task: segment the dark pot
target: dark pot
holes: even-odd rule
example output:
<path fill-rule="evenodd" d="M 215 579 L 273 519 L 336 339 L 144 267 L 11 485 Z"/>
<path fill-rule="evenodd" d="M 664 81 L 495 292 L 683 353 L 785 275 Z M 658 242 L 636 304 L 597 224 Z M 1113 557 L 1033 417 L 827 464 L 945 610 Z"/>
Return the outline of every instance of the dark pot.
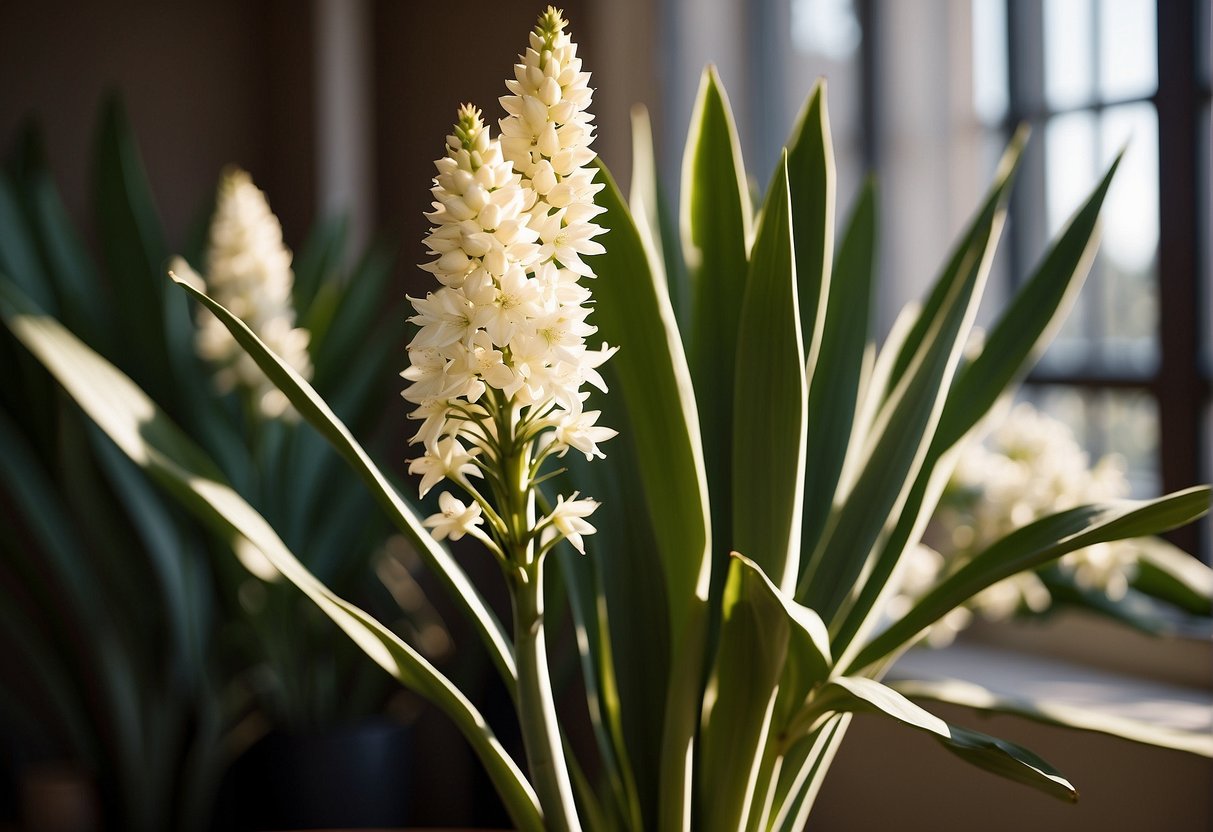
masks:
<path fill-rule="evenodd" d="M 312 734 L 300 735 L 271 732 L 236 761 L 227 776 L 217 820 L 222 828 L 246 832 L 261 830 L 344 828 L 348 829 L 398 827 L 408 825 L 412 772 L 412 752 L 409 728 L 385 719 L 376 719 Z"/>

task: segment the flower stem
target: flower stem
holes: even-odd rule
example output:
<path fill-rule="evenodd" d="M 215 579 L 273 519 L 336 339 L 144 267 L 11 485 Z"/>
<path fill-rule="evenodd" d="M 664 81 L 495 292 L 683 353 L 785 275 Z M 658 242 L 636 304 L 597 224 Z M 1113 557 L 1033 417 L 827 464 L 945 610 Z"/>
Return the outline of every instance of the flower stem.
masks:
<path fill-rule="evenodd" d="M 545 827 L 556 832 L 581 832 L 570 779 L 563 754 L 548 670 L 543 621 L 542 560 L 529 567 L 516 569 L 511 585 L 513 599 L 515 649 L 518 674 L 518 710 L 529 769 L 544 815 Z"/>

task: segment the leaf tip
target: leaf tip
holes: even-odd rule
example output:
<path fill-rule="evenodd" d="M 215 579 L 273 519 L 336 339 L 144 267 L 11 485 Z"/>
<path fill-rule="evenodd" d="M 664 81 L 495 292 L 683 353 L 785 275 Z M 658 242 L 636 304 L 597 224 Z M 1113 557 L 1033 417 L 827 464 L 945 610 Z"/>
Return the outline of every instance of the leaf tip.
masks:
<path fill-rule="evenodd" d="M 174 256 L 170 262 L 167 271 L 167 275 L 173 282 L 182 287 L 200 294 L 205 293 L 205 282 L 181 256 Z"/>

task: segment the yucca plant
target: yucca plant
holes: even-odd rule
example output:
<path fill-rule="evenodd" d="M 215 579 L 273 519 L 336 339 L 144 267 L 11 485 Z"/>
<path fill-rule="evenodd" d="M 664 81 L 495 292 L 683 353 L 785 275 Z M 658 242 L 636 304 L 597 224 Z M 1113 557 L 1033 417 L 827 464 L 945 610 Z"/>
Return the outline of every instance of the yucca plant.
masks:
<path fill-rule="evenodd" d="M 467 505 L 448 492 L 431 518 L 419 517 L 315 389 L 230 312 L 184 280 L 183 288 L 219 319 L 300 414 L 330 440 L 448 588 L 481 639 L 517 707 L 527 754 L 527 772 L 504 748 L 470 700 L 411 645 L 310 574 L 267 520 L 230 486 L 215 463 L 138 387 L 7 282 L 0 289 L 0 312 L 11 329 L 123 451 L 222 535 L 245 538 L 388 672 L 438 706 L 465 733 L 518 829 L 800 829 L 854 713 L 872 712 L 930 734 L 965 761 L 1064 799 L 1076 797 L 1071 783 L 1018 745 L 947 724 L 880 681 L 894 660 L 924 629 L 987 585 L 1091 543 L 1157 533 L 1190 521 L 1209 509 L 1209 489 L 1194 488 L 1154 500 L 1086 505 L 1040 519 L 990 546 L 890 622 L 883 612 L 904 554 L 917 541 L 944 485 L 954 451 L 1042 348 L 1087 270 L 1096 220 L 1112 170 L 1075 215 L 972 359 L 961 358 L 995 246 L 1024 136 L 1015 137 L 990 189 L 922 306 L 907 311 L 877 354 L 867 335 L 875 243 L 875 190 L 865 188 L 834 252 L 834 174 L 823 86 L 812 93 L 755 217 L 725 95 L 713 71 L 704 74 L 684 164 L 682 239 L 657 241 L 652 183 L 635 181 L 632 211 L 604 167 L 592 168 L 586 80 L 560 14 L 548 8 L 516 65 L 498 142 L 475 109 L 465 107 L 437 165 L 430 268 L 443 286 L 418 302 L 406 396 L 417 405 L 423 489 L 445 479 L 472 497 Z M 565 741 L 550 687 L 542 583 L 556 571 L 567 585 L 596 745 L 589 755 Z M 514 632 L 505 629 L 439 539 L 475 536 L 501 565 L 514 602 Z M 1208 738 L 1087 722 L 1083 726 L 1213 756 Z M 595 395 L 593 419 L 580 388 L 599 364 L 609 395 Z M 573 448 L 568 473 L 559 481 L 541 471 L 544 460 Z M 619 353 L 586 349 L 586 317 Z M 595 271 L 592 314 L 578 278 Z M 664 270 L 662 261 L 686 263 L 686 285 Z"/>
<path fill-rule="evenodd" d="M 21 754 L 75 762 L 96 783 L 103 819 L 111 827 L 138 830 L 206 828 L 219 779 L 232 756 L 270 727 L 309 729 L 375 711 L 386 690 L 381 678 L 327 621 L 294 592 L 253 578 L 230 555 L 230 540 L 215 538 L 160 491 L 61 392 L 51 376 L 6 332 L 0 343 L 0 487 L 6 514 L 0 534 L 0 640 L 4 654 L 0 724 Z M 247 498 L 272 517 L 316 573 L 351 592 L 388 597 L 368 568 L 389 531 L 369 500 L 310 426 L 276 419 L 246 418 L 235 395 L 219 395 L 195 349 L 189 305 L 165 289 L 164 269 L 171 254 L 122 104 L 114 97 L 100 110 L 94 164 L 94 197 L 102 259 L 94 263 L 61 203 L 37 128 L 26 128 L 0 177 L 0 271 L 29 297 L 70 326 L 89 347 L 138 380 L 193 434 Z M 344 224 L 335 220 L 319 225 L 295 261 L 294 304 L 312 333 L 316 380 L 360 433 L 371 432 L 391 391 L 382 381 L 403 323 L 381 316 L 380 296 L 394 262 L 389 248 L 378 243 L 343 280 Z M 208 207 L 185 253 L 200 263 L 210 223 Z M 289 659 L 312 653 L 306 667 Z"/>

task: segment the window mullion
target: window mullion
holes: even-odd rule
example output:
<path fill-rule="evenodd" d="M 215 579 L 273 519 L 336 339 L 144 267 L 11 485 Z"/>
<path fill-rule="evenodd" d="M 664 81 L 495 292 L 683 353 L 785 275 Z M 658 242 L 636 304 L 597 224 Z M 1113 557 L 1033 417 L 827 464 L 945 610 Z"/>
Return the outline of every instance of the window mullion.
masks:
<path fill-rule="evenodd" d="M 1199 304 L 1197 280 L 1198 222 L 1197 165 L 1198 159 L 1196 115 L 1199 101 L 1196 67 L 1197 14 L 1195 2 L 1161 2 L 1157 4 L 1158 66 L 1158 113 L 1160 194 L 1159 283 L 1161 359 L 1158 384 L 1166 394 L 1159 401 L 1161 473 L 1165 491 L 1190 486 L 1199 480 L 1200 414 L 1202 406 L 1199 378 Z M 1189 526 L 1173 533 L 1173 541 L 1191 551 L 1197 551 L 1197 527 Z"/>

